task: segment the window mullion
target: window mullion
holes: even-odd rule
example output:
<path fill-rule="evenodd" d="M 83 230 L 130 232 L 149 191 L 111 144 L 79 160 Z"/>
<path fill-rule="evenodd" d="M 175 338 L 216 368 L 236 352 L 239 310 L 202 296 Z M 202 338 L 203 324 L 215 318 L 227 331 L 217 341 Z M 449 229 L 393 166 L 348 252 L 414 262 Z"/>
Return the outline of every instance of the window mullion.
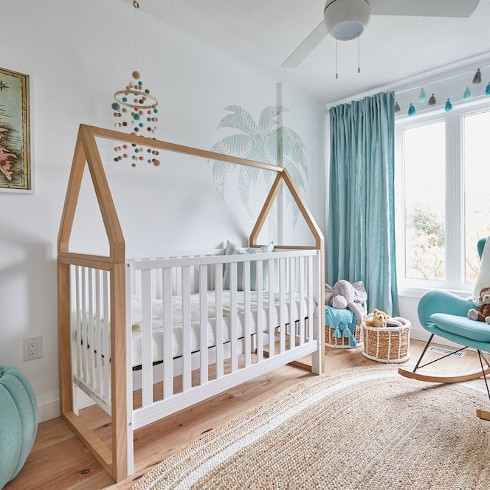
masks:
<path fill-rule="evenodd" d="M 463 248 L 463 221 L 462 217 L 463 197 L 463 191 L 462 187 L 463 175 L 461 161 L 461 118 L 459 114 L 455 112 L 447 115 L 446 123 L 446 217 L 445 221 L 446 225 L 446 278 L 448 287 L 456 289 L 460 288 L 463 282 L 462 276 L 463 272 L 462 262 Z"/>

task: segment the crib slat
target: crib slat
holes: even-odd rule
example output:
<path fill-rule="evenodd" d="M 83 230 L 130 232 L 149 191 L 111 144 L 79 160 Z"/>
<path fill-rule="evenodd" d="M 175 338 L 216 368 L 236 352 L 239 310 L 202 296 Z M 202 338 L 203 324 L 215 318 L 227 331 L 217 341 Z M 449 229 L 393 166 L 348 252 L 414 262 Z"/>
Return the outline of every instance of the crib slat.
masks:
<path fill-rule="evenodd" d="M 141 325 L 142 331 L 142 406 L 145 407 L 153 404 L 153 360 L 152 337 L 152 307 L 151 302 L 152 298 L 151 277 L 151 270 L 142 270 L 141 275 L 142 286 L 141 293 L 142 315 L 142 321 Z"/>
<path fill-rule="evenodd" d="M 272 357 L 275 355 L 275 329 L 276 325 L 275 304 L 275 293 L 276 283 L 275 279 L 276 273 L 276 260 L 272 259 L 269 262 L 269 319 L 268 323 L 269 345 L 269 356 Z"/>
<path fill-rule="evenodd" d="M 256 336 L 257 334 L 257 362 L 263 362 L 263 317 L 264 313 L 263 308 L 263 271 L 264 261 L 256 261 L 256 281 L 257 313 L 257 321 L 256 325 L 257 329 Z"/>
<path fill-rule="evenodd" d="M 81 280 L 82 290 L 81 304 L 82 308 L 82 320 L 81 324 L 82 328 L 82 334 L 81 338 L 83 343 L 82 350 L 82 380 L 88 385 L 88 353 L 87 348 L 88 340 L 87 329 L 88 331 L 87 325 L 88 321 L 87 316 L 88 315 L 87 308 L 87 292 L 86 275 L 87 271 L 86 267 L 81 267 L 81 274 L 82 282 Z"/>
<path fill-rule="evenodd" d="M 279 303 L 280 335 L 280 353 L 283 353 L 285 351 L 286 329 L 285 310 L 285 306 L 284 301 L 286 292 L 285 289 L 286 278 L 285 275 L 285 263 L 284 259 L 279 259 Z"/>
<path fill-rule="evenodd" d="M 164 321 L 163 346 L 163 364 L 164 368 L 163 387 L 163 398 L 166 399 L 173 395 L 173 318 L 172 295 L 172 268 L 165 268 L 163 271 L 163 317 Z"/>
<path fill-rule="evenodd" d="M 88 341 L 87 348 L 88 352 L 89 370 L 89 380 L 90 386 L 93 390 L 95 387 L 95 371 L 94 340 L 95 335 L 94 334 L 95 327 L 94 326 L 94 302 L 93 275 L 94 271 L 91 267 L 88 270 L 88 296 L 89 310 L 88 333 Z"/>
<path fill-rule="evenodd" d="M 82 337 L 81 326 L 81 287 L 80 266 L 74 266 L 75 270 L 75 287 L 76 319 L 75 331 L 76 333 L 76 361 L 77 377 L 81 379 L 82 373 L 82 348 L 81 341 Z"/>
<path fill-rule="evenodd" d="M 105 402 L 110 405 L 111 403 L 111 375 L 110 364 L 111 348 L 110 333 L 111 327 L 110 308 L 109 295 L 110 291 L 109 287 L 110 283 L 109 276 L 109 271 L 103 271 L 103 297 L 104 317 L 103 315 L 104 323 L 103 336 L 104 340 L 103 344 L 104 366 L 103 374 L 104 398 Z"/>
<path fill-rule="evenodd" d="M 313 284 L 313 257 L 309 255 L 308 260 L 308 340 L 311 341 L 313 340 L 314 314 L 313 297 L 314 293 Z"/>
<path fill-rule="evenodd" d="M 304 266 L 304 257 L 299 257 L 299 294 L 300 298 L 299 303 L 299 342 L 301 346 L 304 342 L 305 330 L 305 313 L 304 309 L 305 287 L 305 280 L 304 273 L 305 275 Z"/>
<path fill-rule="evenodd" d="M 216 378 L 218 379 L 224 376 L 224 363 L 223 340 L 223 269 L 222 264 L 215 264 L 215 303 L 216 310 L 215 314 L 216 322 L 216 332 L 215 336 L 216 350 Z"/>
<path fill-rule="evenodd" d="M 207 265 L 200 266 L 199 279 L 199 291 L 200 313 L 200 339 L 199 343 L 200 355 L 200 385 L 204 384 L 208 382 L 208 341 L 207 337 L 208 333 L 208 283 Z"/>
<path fill-rule="evenodd" d="M 182 266 L 182 312 L 183 316 L 182 331 L 182 342 L 183 378 L 182 382 L 183 392 L 187 391 L 192 388 L 191 371 L 191 311 L 190 306 L 191 284 L 191 270 L 190 266 Z"/>
<path fill-rule="evenodd" d="M 101 310 L 100 283 L 101 279 L 100 270 L 96 269 L 95 272 L 95 324 L 94 347 L 95 361 L 96 373 L 95 371 L 96 391 L 100 397 L 102 393 L 102 376 L 101 359 L 102 333 Z"/>
<path fill-rule="evenodd" d="M 238 342 L 237 319 L 237 262 L 230 262 L 230 295 L 231 309 L 230 324 L 231 354 L 231 371 L 234 372 L 238 370 Z"/>
<path fill-rule="evenodd" d="M 289 318 L 288 322 L 289 324 L 289 334 L 286 340 L 289 340 L 289 350 L 294 348 L 295 339 L 294 335 L 296 326 L 294 321 L 295 319 L 293 315 L 294 297 L 294 285 L 293 281 L 294 275 L 294 259 L 291 257 L 286 259 L 286 266 L 288 282 L 286 289 L 288 290 L 286 294 L 287 302 L 289 303 L 287 311 Z M 288 332 L 286 329 L 286 335 Z"/>
<path fill-rule="evenodd" d="M 251 336 L 250 313 L 251 315 L 250 306 L 250 295 L 251 297 L 250 288 L 250 261 L 244 261 L 243 264 L 243 278 L 244 300 L 244 337 L 245 343 L 245 367 L 251 366 Z"/>

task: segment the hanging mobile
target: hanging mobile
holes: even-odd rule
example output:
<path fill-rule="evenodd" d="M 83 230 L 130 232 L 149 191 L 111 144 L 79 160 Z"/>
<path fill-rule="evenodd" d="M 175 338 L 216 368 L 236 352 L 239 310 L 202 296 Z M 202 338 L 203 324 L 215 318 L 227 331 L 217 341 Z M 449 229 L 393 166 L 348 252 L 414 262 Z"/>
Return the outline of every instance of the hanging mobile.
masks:
<path fill-rule="evenodd" d="M 144 88 L 144 83 L 141 79 L 140 73 L 135 69 L 132 73 L 132 79 L 124 89 L 118 90 L 114 93 L 114 101 L 111 106 L 113 110 L 113 117 L 117 120 L 114 124 L 115 127 L 128 130 L 134 135 L 141 134 L 142 136 L 145 131 L 151 135 L 157 131 L 158 113 L 158 101 L 148 88 Z M 135 168 L 137 163 L 145 161 L 156 166 L 160 166 L 159 151 L 141 146 L 133 142 L 130 148 L 128 144 L 114 147 L 115 154 L 114 161 L 117 162 L 130 157 L 132 161 L 131 166 Z M 134 63 L 137 67 L 137 12 L 139 8 L 139 2 L 135 0 L 132 3 L 135 10 L 134 39 Z"/>

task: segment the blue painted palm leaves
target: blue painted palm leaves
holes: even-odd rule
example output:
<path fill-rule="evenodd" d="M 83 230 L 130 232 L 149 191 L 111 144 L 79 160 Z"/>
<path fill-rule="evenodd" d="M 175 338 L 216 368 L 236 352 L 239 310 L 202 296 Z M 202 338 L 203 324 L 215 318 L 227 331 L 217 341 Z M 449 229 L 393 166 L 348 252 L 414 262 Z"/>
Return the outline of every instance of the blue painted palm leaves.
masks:
<path fill-rule="evenodd" d="M 300 191 L 304 191 L 305 181 L 308 177 L 308 169 L 306 159 L 306 149 L 303 142 L 296 132 L 289 128 L 280 125 L 279 116 L 288 109 L 280 106 L 268 106 L 262 112 L 257 123 L 247 111 L 240 106 L 232 105 L 225 108 L 228 113 L 220 121 L 217 129 L 226 128 L 240 131 L 223 138 L 212 147 L 214 151 L 244 158 L 261 161 L 281 166 L 286 168 Z M 247 212 L 252 215 L 250 202 L 251 192 L 256 186 L 259 178 L 263 178 L 269 189 L 275 176 L 271 172 L 244 166 L 238 166 L 219 161 L 213 161 L 213 177 L 217 192 L 221 198 L 225 200 L 225 188 L 228 174 L 230 170 L 239 172 L 238 181 L 240 199 Z M 298 209 L 288 192 L 288 203 L 292 205 L 294 221 L 295 225 L 298 215 Z"/>

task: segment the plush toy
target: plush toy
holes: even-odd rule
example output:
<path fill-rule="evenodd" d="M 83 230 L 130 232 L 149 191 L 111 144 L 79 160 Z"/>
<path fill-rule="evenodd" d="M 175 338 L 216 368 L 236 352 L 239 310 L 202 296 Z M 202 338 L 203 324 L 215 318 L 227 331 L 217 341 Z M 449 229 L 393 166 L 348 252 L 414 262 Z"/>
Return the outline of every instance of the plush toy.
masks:
<path fill-rule="evenodd" d="M 380 310 L 376 309 L 374 309 L 373 314 L 367 317 L 365 322 L 366 326 L 373 327 L 384 328 L 387 324 L 390 317 L 388 314 Z"/>
<path fill-rule="evenodd" d="M 468 312 L 468 318 L 472 320 L 485 322 L 490 325 L 490 287 L 484 287 L 480 292 L 478 297 L 475 302 L 475 305 L 479 307 L 478 310 L 474 309 L 470 309 Z"/>
<path fill-rule="evenodd" d="M 364 319 L 365 315 L 363 304 L 368 298 L 361 280 L 353 284 L 345 280 L 340 280 L 332 287 L 327 284 L 325 286 L 325 304 L 338 308 L 343 309 L 347 308 L 351 310 L 359 321 L 360 322 Z"/>

